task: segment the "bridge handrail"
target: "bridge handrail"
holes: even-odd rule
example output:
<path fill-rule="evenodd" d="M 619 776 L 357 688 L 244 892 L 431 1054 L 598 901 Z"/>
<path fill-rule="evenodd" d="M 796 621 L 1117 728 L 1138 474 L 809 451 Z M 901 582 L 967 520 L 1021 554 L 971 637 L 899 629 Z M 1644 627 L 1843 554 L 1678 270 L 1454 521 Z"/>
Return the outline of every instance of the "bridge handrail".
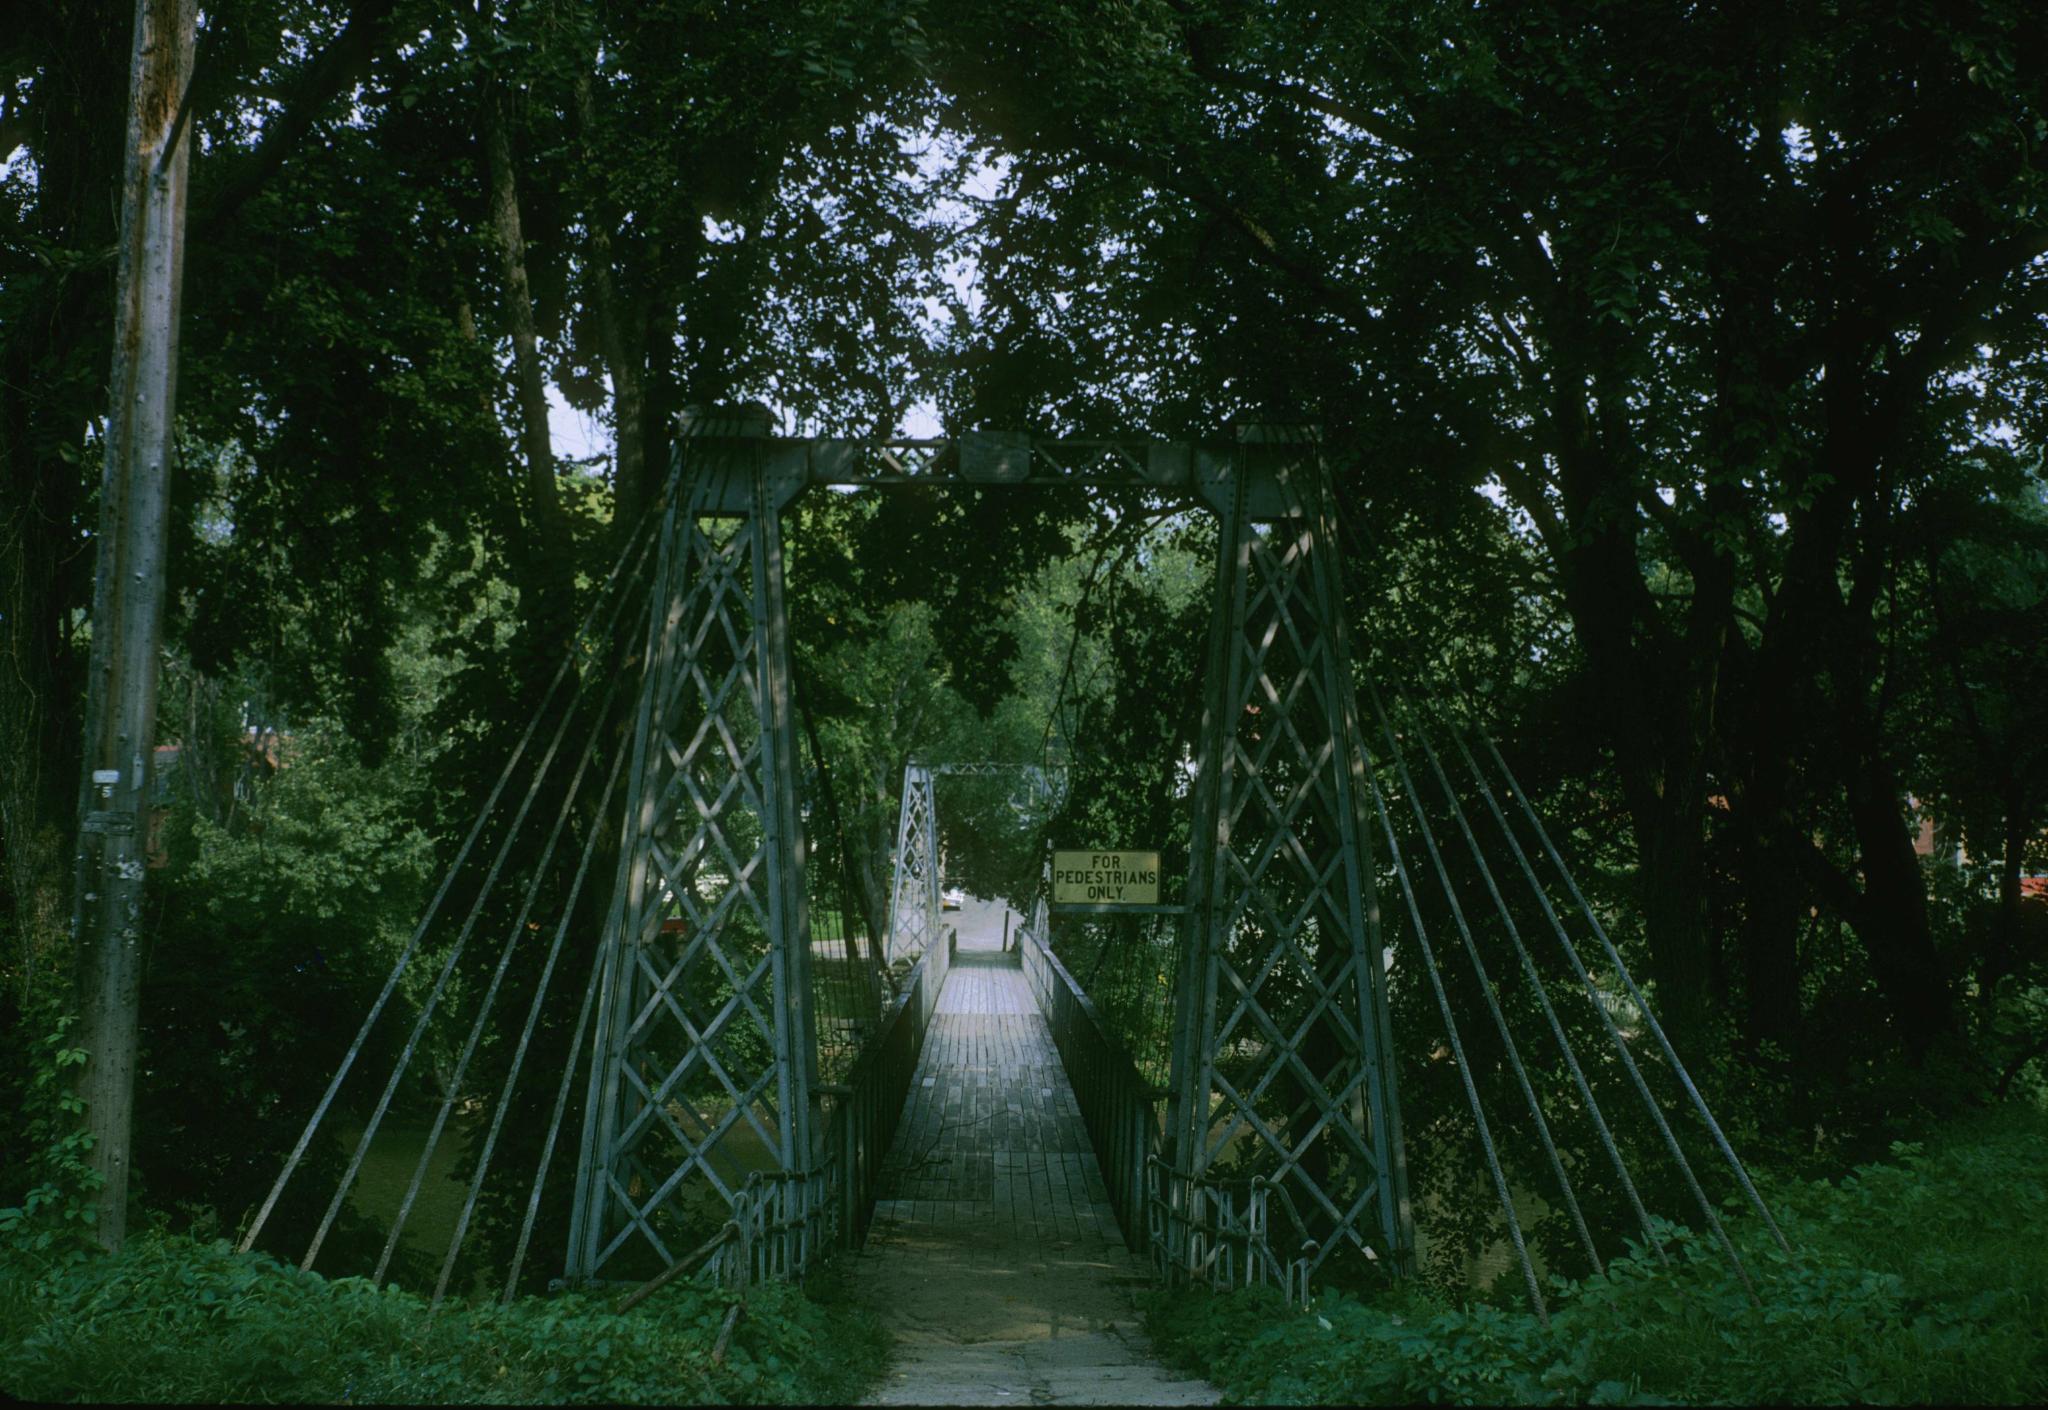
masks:
<path fill-rule="evenodd" d="M 1034 919 L 1016 931 L 1022 967 L 1049 1028 L 1097 1156 L 1112 1207 L 1129 1248 L 1142 1254 L 1147 1244 L 1147 1168 L 1161 1140 L 1160 1104 L 1167 1092 L 1145 1081 L 1126 1049 L 1105 1024 L 1097 1007 L 1033 926 L 1043 926 L 1046 913 L 1041 904 Z"/>
<path fill-rule="evenodd" d="M 839 1242 L 845 1248 L 859 1248 L 868 1232 L 879 1191 L 879 1175 L 895 1137 L 929 1026 L 956 952 L 958 931 L 948 928 L 944 944 L 931 944 L 914 964 L 901 991 L 888 1004 L 872 1039 L 861 1050 L 842 1084 L 819 1085 L 820 1095 L 833 1100 L 819 1165 L 835 1195 Z"/>
<path fill-rule="evenodd" d="M 1192 1174 L 1159 1156 L 1149 1161 L 1148 1232 L 1155 1269 L 1169 1282 L 1195 1281 L 1219 1289 L 1266 1284 L 1275 1285 L 1290 1302 L 1304 1305 L 1310 1297 L 1310 1274 L 1321 1244 L 1302 1236 L 1296 1258 L 1286 1258 L 1274 1247 L 1270 1200 L 1277 1193 L 1297 1234 L 1307 1227 L 1285 1185 L 1262 1175 L 1234 1179 Z"/>

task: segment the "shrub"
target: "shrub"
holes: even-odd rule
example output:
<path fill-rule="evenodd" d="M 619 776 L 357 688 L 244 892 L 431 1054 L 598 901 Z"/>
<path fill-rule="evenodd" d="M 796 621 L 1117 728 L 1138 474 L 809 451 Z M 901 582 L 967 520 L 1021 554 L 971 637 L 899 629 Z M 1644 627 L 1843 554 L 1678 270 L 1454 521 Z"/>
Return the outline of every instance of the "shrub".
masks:
<path fill-rule="evenodd" d="M 22 1169 L 31 1182 L 20 1205 L 0 1208 L 0 1242 L 47 1258 L 72 1259 L 83 1257 L 92 1244 L 101 1178 L 89 1161 L 93 1138 L 80 1127 L 85 1104 L 72 1087 L 89 1054 L 70 1035 L 76 1016 L 64 1015 L 54 1018 L 48 1031 L 35 1044 L 22 1104 L 22 1123 L 32 1155 Z"/>
<path fill-rule="evenodd" d="M 120 1256 L 63 1263 L 16 1249 L 0 1257 L 0 1389 L 27 1400 L 375 1403 L 800 1403 L 853 1399 L 880 1373 L 887 1339 L 871 1316 L 832 1301 L 844 1290 L 821 1284 L 824 1301 L 786 1284 L 751 1289 L 722 1365 L 711 1363 L 713 1344 L 733 1296 L 687 1283 L 669 1287 L 626 1315 L 611 1311 L 611 1299 L 578 1293 L 497 1303 L 448 1303 L 434 1316 L 421 1297 L 355 1277 L 331 1281 L 258 1254 L 236 1255 L 227 1244 L 153 1233 L 133 1240 Z"/>
<path fill-rule="evenodd" d="M 1897 1143 L 1890 1162 L 1865 1165 L 1839 1181 L 1782 1185 L 1765 1191 L 1795 1253 L 1786 1257 L 1751 1220 L 1729 1217 L 1759 1296 L 1754 1300 L 1713 1239 L 1673 1225 L 1663 1229 L 1669 1265 L 1641 1247 L 1610 1263 L 1606 1277 L 1554 1281 L 1548 1328 L 1527 1312 L 1478 1302 L 1454 1306 L 1416 1284 L 1394 1289 L 1369 1302 L 1331 1294 L 1300 1310 L 1263 1291 L 1218 1295 L 1199 1290 L 1154 1294 L 1147 1313 L 1156 1343 L 1167 1357 L 1214 1380 L 1235 1401 L 1384 1404 L 1417 1402 L 1550 1404 L 1843 1402 L 1938 1403 L 2037 1403 L 2048 1399 L 2048 1255 L 2039 1238 L 2039 1210 L 2048 1207 L 2048 1123 L 2033 1109 L 2006 1107 L 1952 1129 L 1938 1151 Z"/>

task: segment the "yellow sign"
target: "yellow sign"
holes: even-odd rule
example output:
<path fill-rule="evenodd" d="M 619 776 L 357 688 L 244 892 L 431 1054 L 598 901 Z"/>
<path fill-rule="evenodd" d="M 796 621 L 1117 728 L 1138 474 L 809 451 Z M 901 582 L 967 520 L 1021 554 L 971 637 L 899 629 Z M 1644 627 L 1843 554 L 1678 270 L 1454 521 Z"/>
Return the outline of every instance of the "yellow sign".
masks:
<path fill-rule="evenodd" d="M 1157 905 L 1159 897 L 1160 854 L 1156 851 L 1054 851 L 1052 900 L 1056 904 L 1080 903 Z"/>

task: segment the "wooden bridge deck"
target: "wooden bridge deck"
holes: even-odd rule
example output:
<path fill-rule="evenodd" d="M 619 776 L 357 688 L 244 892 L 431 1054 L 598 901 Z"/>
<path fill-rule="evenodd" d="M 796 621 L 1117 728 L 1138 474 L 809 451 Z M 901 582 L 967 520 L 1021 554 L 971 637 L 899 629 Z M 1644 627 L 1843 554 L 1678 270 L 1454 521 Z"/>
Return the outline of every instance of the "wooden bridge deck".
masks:
<path fill-rule="evenodd" d="M 937 1006 L 894 1149 L 885 1165 L 874 1224 L 857 1267 L 869 1294 L 898 1336 L 898 1364 L 873 1404 L 1020 1404 L 1033 1403 L 1208 1404 L 1217 1398 L 1213 1387 L 1167 1374 L 1152 1360 L 1129 1295 L 1149 1282 L 1144 1266 L 1126 1250 L 1069 1083 L 1015 956 L 1000 952 L 1000 929 L 975 923 L 982 908 L 970 901 L 954 966 Z"/>

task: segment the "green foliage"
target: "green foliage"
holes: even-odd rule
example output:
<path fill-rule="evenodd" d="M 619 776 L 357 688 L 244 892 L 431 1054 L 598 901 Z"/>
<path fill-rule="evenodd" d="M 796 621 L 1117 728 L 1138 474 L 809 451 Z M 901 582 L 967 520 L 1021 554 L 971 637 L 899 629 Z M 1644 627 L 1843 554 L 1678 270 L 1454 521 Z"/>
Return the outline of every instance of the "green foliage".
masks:
<path fill-rule="evenodd" d="M 195 169 L 168 633 L 198 695 L 245 682 L 299 723 L 284 772 L 244 795 L 178 796 L 152 898 L 135 1163 L 143 1202 L 231 1224 L 263 1189 L 414 920 L 444 845 L 524 721 L 566 611 L 548 564 L 572 559 L 586 586 L 634 498 L 558 465 L 559 516 L 509 464 L 520 418 L 501 365 L 513 311 L 488 227 L 478 125 L 507 90 L 527 267 L 549 377 L 575 407 L 604 411 L 657 479 L 678 407 L 760 395 L 806 431 L 888 431 L 925 395 L 953 425 L 1209 436 L 1245 412 L 1324 419 L 1345 513 L 1364 541 L 1347 564 L 1359 661 L 1376 681 L 1467 682 L 1637 972 L 1687 1017 L 1682 1047 L 1740 1149 L 1786 1171 L 1860 1154 L 1967 1082 L 2047 1083 L 2048 911 L 2018 904 L 2048 802 L 2041 302 L 2043 32 L 2026 1 L 1697 13 L 1685 6 L 1129 3 L 1098 15 L 1060 1 L 584 6 L 501 0 L 468 17 L 402 4 L 342 53 L 346 6 L 209 7 Z M 904 756 L 1035 758 L 1055 692 L 1072 708 L 1072 792 L 1055 839 L 1155 846 L 1185 875 L 1187 810 L 1175 764 L 1194 734 L 1208 551 L 1199 514 L 1113 568 L 1081 621 L 1083 516 L 1071 503 L 991 489 L 951 495 L 811 496 L 789 516 L 799 700 L 838 779 L 870 928 L 883 908 Z M 15 394 L 0 409 L 1 940 L 24 987 L 61 948 L 62 875 L 79 699 L 106 340 L 107 163 L 125 123 L 126 33 L 58 4 L 25 21 L 2 127 L 25 144 L 0 177 L 0 356 Z M 0 1100 L 8 1236 L 48 1256 L 84 1241 L 88 1179 L 65 1074 L 78 1055 L 8 994 Z M 1412 1158 L 1447 1296 L 1498 1231 L 1465 1182 L 1478 1165 L 1431 999 L 1404 958 L 1390 984 Z M 1426 1307 L 1427 1345 L 1356 1370 L 1381 1393 L 1625 1395 L 1633 1377 L 1514 1380 L 1549 1344 L 1511 1314 Z M 1169 953 L 1102 927 L 1069 929 L 1061 951 L 1143 1063 L 1161 1054 Z M 962 782 L 941 803 L 956 877 L 1021 900 L 1038 875 L 999 785 Z M 1628 1261 L 1615 1281 L 1574 1285 L 1559 1321 L 1668 1287 L 1747 1328 L 1706 1270 L 1636 1288 Z M 1860 1244 L 1799 1297 L 1867 1319 L 1922 1284 L 1840 1282 L 1877 1255 Z M 1975 860 L 1923 872 L 1896 842 L 1909 789 Z M 1919 1248 L 1917 1156 L 1882 1210 L 1847 1190 L 1839 1209 Z M 1480 1082 L 1506 1082 L 1471 989 L 1452 996 Z M 357 1079 L 379 1072 L 430 980 L 409 976 Z M 195 702 L 174 736 L 193 774 L 223 731 Z M 1517 1189 L 1541 1178 L 1526 1125 L 1498 1116 Z M 1978 1072 L 1906 1063 L 1958 1026 Z M 1696 1374 L 1677 1335 L 1635 1349 L 1671 1383 Z M 1551 1269 L 1576 1271 L 1556 1208 L 1531 1233 Z M 442 1025 L 398 1101 L 414 1104 L 449 1054 Z M 510 1196 L 487 1187 L 482 1232 L 503 1235 Z M 335 1153 L 319 1145 L 300 1185 L 331 1188 Z M 1588 1207 L 1622 1207 L 1597 1167 L 1583 1174 Z M 1649 1169 L 1644 1188 L 1666 1206 L 1676 1173 Z M 1139 509 L 1095 507 L 1103 537 Z M 480 989 L 473 957 L 447 1007 Z"/>
<path fill-rule="evenodd" d="M 1264 1289 L 1221 1296 L 1202 1290 L 1153 1295 L 1148 1316 L 1156 1343 L 1169 1358 L 1210 1378 L 1237 1402 L 1535 1404 L 1774 1403 L 2028 1403 L 2048 1395 L 2048 1344 L 2038 1312 L 2048 1295 L 2048 1253 L 2037 1236 L 2038 1211 L 2048 1199 L 2048 1122 L 2037 1109 L 2011 1105 L 1951 1128 L 1935 1148 L 1895 1143 L 1892 1161 L 1861 1167 L 1838 1182 L 1783 1183 L 1765 1191 L 1795 1253 L 1781 1254 L 1752 1219 L 1731 1221 L 1761 1299 L 1754 1303 L 1710 1236 L 1663 1224 L 1669 1265 L 1641 1245 L 1610 1264 L 1606 1278 L 1552 1279 L 1549 1327 L 1524 1308 L 1450 1301 L 1416 1284 L 1365 1302 L 1334 1293 L 1298 1310 Z"/>
<path fill-rule="evenodd" d="M 420 1297 L 354 1277 L 330 1281 L 258 1254 L 235 1255 L 226 1243 L 155 1235 L 133 1239 L 121 1255 L 63 1264 L 13 1251 L 0 1257 L 0 1388 L 28 1400 L 361 1403 L 850 1403 L 877 1376 L 886 1339 L 870 1315 L 843 1302 L 843 1289 L 823 1284 L 815 1297 L 786 1284 L 751 1290 L 721 1365 L 711 1355 L 733 1295 L 688 1284 L 672 1285 L 626 1315 L 612 1311 L 612 1299 L 585 1295 L 446 1305 L 434 1315 Z"/>
<path fill-rule="evenodd" d="M 1469 671 L 1496 734 L 1556 763 L 1602 848 L 1620 853 L 1666 1021 L 1702 1048 L 1727 1036 L 1830 1051 L 1929 1050 L 1952 1037 L 1972 964 L 2003 968 L 1999 945 L 1937 953 L 1902 830 L 1909 788 L 1988 842 L 2035 836 L 2047 814 L 2035 745 L 2008 723 L 2037 714 L 2043 639 L 2014 608 L 2039 614 L 2024 565 L 2010 529 L 1982 536 L 1994 573 L 1958 543 L 1956 505 L 2001 496 L 2042 445 L 2041 174 L 2034 162 L 1993 158 L 2047 125 L 2040 28 L 2025 0 L 1946 7 L 1794 6 L 1797 18 L 1724 6 L 1705 19 L 1687 6 L 1138 3 L 1099 19 L 1064 3 L 963 3 L 934 36 L 957 116 L 1006 155 L 1003 216 L 976 230 L 990 294 L 976 319 L 960 318 L 949 407 L 1069 430 L 1115 425 L 1200 434 L 1244 413 L 1324 421 L 1340 501 L 1366 538 L 1363 577 L 1412 548 L 1420 601 L 1373 612 L 1370 589 L 1356 593 L 1368 646 L 1394 618 L 1421 617 L 1424 650 L 1374 671 L 1436 689 Z M 1801 933 L 1812 908 L 1853 931 L 1829 975 L 1811 974 Z M 1511 549 L 1475 564 L 1457 540 L 1493 526 Z"/>
<path fill-rule="evenodd" d="M 25 1133 L 32 1153 L 26 1174 L 33 1182 L 19 1206 L 0 1207 L 0 1247 L 64 1261 L 78 1259 L 92 1243 L 92 1228 L 98 1212 L 94 1195 L 103 1182 L 88 1160 L 94 1138 L 79 1127 L 86 1102 L 73 1091 L 73 1082 L 88 1059 L 88 1051 L 73 1044 L 68 1035 L 76 1016 L 62 1014 L 34 1048 L 23 1108 Z"/>
<path fill-rule="evenodd" d="M 418 918 L 433 865 L 433 847 L 416 819 L 427 804 L 416 759 L 400 753 L 370 767 L 353 739 L 332 721 L 314 720 L 289 731 L 275 775 L 252 783 L 217 822 L 194 797 L 179 801 L 165 826 L 170 864 L 158 873 L 158 939 L 149 976 L 137 1093 L 136 1174 L 147 1202 L 162 1211 L 185 1205 L 213 1209 L 227 1228 L 245 1215 L 268 1185 Z M 415 963 L 400 1002 L 415 1000 L 432 975 Z M 270 1061 L 282 1033 L 307 1061 Z"/>

